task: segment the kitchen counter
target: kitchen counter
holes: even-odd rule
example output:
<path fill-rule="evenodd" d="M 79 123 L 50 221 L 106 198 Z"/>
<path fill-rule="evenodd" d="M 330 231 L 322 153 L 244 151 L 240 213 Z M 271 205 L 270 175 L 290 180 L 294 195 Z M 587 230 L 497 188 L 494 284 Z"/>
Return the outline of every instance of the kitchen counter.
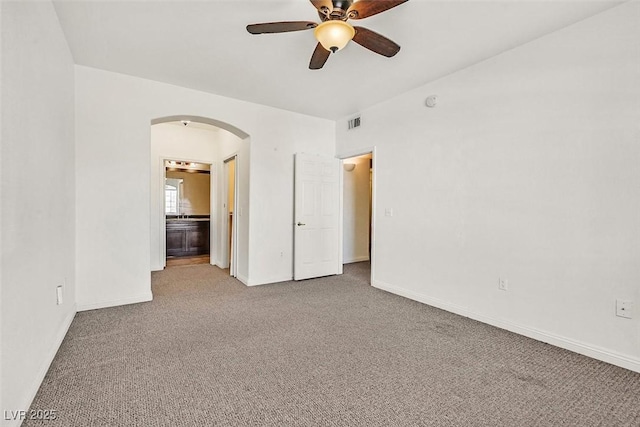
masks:
<path fill-rule="evenodd" d="M 210 221 L 210 219 L 209 217 L 203 218 L 172 218 L 167 217 L 166 220 L 168 222 L 174 222 L 183 221 L 187 222 L 204 221 Z"/>

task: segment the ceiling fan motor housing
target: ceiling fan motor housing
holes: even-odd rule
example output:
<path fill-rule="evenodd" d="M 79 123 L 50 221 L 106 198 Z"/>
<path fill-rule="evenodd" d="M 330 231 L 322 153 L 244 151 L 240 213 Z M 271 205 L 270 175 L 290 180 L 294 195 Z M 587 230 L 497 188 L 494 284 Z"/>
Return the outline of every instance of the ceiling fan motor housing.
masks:
<path fill-rule="evenodd" d="M 352 4 L 353 4 L 353 0 L 333 0 L 332 2 L 335 8 L 341 9 L 347 11 Z"/>
<path fill-rule="evenodd" d="M 350 18 L 357 18 L 357 12 L 353 11 L 347 15 L 347 12 L 351 6 L 355 2 L 352 0 L 332 0 L 333 10 L 329 10 L 327 6 L 322 6 L 318 13 L 320 17 L 323 21 L 330 20 L 341 20 L 345 21 Z"/>

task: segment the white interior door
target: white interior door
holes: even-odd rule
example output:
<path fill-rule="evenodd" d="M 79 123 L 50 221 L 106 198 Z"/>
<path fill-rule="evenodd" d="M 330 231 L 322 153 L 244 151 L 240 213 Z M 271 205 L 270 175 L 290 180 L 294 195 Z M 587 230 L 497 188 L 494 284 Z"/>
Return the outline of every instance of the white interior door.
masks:
<path fill-rule="evenodd" d="M 340 221 L 339 210 L 340 184 L 339 179 L 340 163 L 338 159 L 298 153 L 295 156 L 294 258 L 294 280 L 299 280 L 336 274 L 340 274 Z"/>

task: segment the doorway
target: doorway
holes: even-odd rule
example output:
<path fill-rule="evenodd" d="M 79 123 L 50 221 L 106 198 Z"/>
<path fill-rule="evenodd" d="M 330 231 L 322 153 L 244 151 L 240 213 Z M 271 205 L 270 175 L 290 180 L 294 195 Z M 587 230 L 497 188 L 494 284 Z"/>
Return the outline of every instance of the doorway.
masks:
<path fill-rule="evenodd" d="M 166 267 L 209 263 L 211 255 L 211 186 L 211 164 L 203 162 L 189 161 L 174 159 L 164 159 L 164 200 L 166 263 Z"/>
<path fill-rule="evenodd" d="M 223 206 L 224 210 L 224 216 L 223 233 L 225 245 L 223 249 L 224 255 L 224 268 L 229 267 L 229 274 L 233 277 L 237 277 L 237 218 L 233 217 L 237 215 L 238 211 L 237 207 L 238 203 L 237 155 L 235 155 L 224 160 L 223 176 L 225 193 Z"/>
<path fill-rule="evenodd" d="M 374 151 L 370 151 L 342 158 L 343 174 L 343 210 L 343 264 L 371 262 L 371 276 L 373 280 L 374 225 Z"/>
<path fill-rule="evenodd" d="M 250 153 L 251 149 L 250 136 L 241 130 L 227 123 L 200 116 L 167 116 L 151 120 L 150 145 L 151 187 L 150 244 L 151 254 L 151 271 L 162 271 L 166 266 L 166 215 L 164 210 L 165 160 L 181 160 L 187 162 L 200 162 L 210 164 L 211 189 L 210 230 L 210 264 L 225 269 L 230 267 L 230 258 L 233 258 L 233 275 L 243 283 L 248 284 L 248 258 L 249 238 L 248 231 L 250 215 L 249 204 Z M 227 230 L 228 218 L 225 184 L 227 184 L 224 161 L 235 157 L 234 203 L 233 212 L 234 216 L 231 230 Z M 230 231 L 233 244 L 232 256 L 225 250 Z"/>

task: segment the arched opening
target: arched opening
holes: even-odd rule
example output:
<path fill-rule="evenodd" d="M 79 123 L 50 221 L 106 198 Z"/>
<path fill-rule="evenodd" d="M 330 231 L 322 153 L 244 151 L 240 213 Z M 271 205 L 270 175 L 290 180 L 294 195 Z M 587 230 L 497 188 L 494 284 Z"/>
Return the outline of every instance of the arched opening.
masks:
<path fill-rule="evenodd" d="M 171 262 L 175 256 L 201 257 L 205 248 L 209 255 L 207 262 L 218 267 L 230 269 L 230 274 L 245 282 L 248 274 L 249 176 L 249 135 L 237 127 L 221 121 L 205 117 L 186 115 L 174 115 L 151 120 L 150 160 L 151 164 L 151 219 L 151 271 L 157 271 L 166 268 L 168 254 Z M 205 174 L 208 178 L 208 211 L 203 210 L 204 193 L 197 196 L 187 188 L 176 188 L 177 183 L 184 186 L 199 174 Z M 228 161 L 234 159 L 233 175 L 229 174 Z M 234 189 L 233 197 L 229 197 L 229 187 Z M 204 230 L 208 233 L 206 241 L 203 237 Z"/>
<path fill-rule="evenodd" d="M 234 126 L 228 123 L 214 119 L 199 116 L 187 115 L 176 115 L 174 116 L 167 116 L 151 120 L 151 125 L 170 122 L 181 122 L 185 121 L 190 122 L 205 124 L 221 129 L 225 130 L 243 140 L 248 138 L 249 134 Z"/>

